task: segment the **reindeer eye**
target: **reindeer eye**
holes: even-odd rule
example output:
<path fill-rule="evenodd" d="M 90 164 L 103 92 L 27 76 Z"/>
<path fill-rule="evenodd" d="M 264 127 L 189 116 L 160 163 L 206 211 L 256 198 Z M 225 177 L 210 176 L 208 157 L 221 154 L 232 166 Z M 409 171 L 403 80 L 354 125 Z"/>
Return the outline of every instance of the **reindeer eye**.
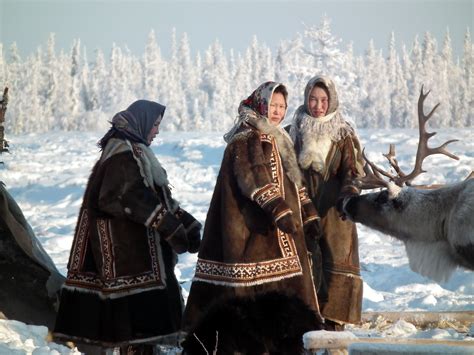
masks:
<path fill-rule="evenodd" d="M 387 190 L 382 190 L 378 195 L 375 201 L 379 204 L 385 204 L 387 203 L 389 199 L 389 195 Z"/>
<path fill-rule="evenodd" d="M 399 210 L 403 209 L 403 203 L 401 199 L 399 198 L 393 198 L 392 201 L 394 208 Z"/>

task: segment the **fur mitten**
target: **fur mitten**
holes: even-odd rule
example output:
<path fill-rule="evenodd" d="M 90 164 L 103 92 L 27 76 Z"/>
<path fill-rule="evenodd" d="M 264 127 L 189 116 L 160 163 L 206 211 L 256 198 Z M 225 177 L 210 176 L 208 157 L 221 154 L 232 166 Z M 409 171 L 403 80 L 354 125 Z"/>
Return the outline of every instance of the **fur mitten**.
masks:
<path fill-rule="evenodd" d="M 293 233 L 297 230 L 293 219 L 293 213 L 288 205 L 282 197 L 277 197 L 262 207 L 270 216 L 273 220 L 278 228 L 282 231 L 286 233 Z"/>
<path fill-rule="evenodd" d="M 313 203 L 309 197 L 306 191 L 305 186 L 299 190 L 299 195 L 300 199 L 301 207 L 302 218 L 305 235 L 309 236 L 316 240 L 319 240 L 321 236 L 320 218 L 316 209 Z"/>
<path fill-rule="evenodd" d="M 202 225 L 189 213 L 183 209 L 179 207 L 175 214 L 182 223 L 186 231 L 187 238 L 189 245 L 188 251 L 191 253 L 195 253 L 199 250 Z"/>
<path fill-rule="evenodd" d="M 186 252 L 188 249 L 188 242 L 185 229 L 182 223 L 170 212 L 166 211 L 161 217 L 150 226 L 155 229 L 159 232 L 160 236 L 164 238 L 170 245 L 176 253 L 180 254 Z"/>

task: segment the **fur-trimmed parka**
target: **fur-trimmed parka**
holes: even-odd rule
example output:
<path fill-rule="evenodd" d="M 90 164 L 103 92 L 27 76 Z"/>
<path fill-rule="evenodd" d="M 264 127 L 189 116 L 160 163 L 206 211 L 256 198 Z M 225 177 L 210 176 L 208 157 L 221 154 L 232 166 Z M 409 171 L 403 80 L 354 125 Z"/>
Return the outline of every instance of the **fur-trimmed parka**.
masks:
<path fill-rule="evenodd" d="M 86 188 L 70 255 L 67 278 L 63 288 L 54 333 L 55 338 L 109 348 L 126 345 L 152 342 L 163 335 L 176 332 L 180 329 L 183 305 L 180 287 L 174 274 L 174 269 L 177 259 L 175 249 L 182 253 L 188 245 L 188 240 L 175 240 L 175 235 L 186 236 L 185 232 L 169 235 L 163 232 L 167 230 L 179 231 L 184 226 L 178 221 L 185 211 L 180 209 L 177 202 L 172 199 L 165 171 L 154 157 L 150 157 L 151 151 L 146 145 L 112 137 L 108 140 L 101 157 L 94 167 Z"/>
<path fill-rule="evenodd" d="M 300 298 L 319 318 L 319 310 L 311 273 L 309 260 L 303 232 L 302 205 L 310 200 L 301 184 L 301 178 L 291 141 L 286 132 L 278 127 L 272 126 L 264 116 L 240 109 L 241 117 L 238 126 L 227 135 L 228 141 L 207 216 L 195 273 L 184 315 L 184 328 L 188 329 L 194 325 L 210 305 L 222 297 L 252 296 L 270 291 L 293 294 Z M 272 215 L 266 207 L 279 199 L 284 200 L 289 208 L 280 215 L 290 215 L 297 230 L 293 233 L 285 233 L 275 223 L 279 216 Z M 270 88 L 274 91 L 276 83 Z"/>
<path fill-rule="evenodd" d="M 360 194 L 359 190 L 353 183 L 354 179 L 362 173 L 361 150 L 359 141 L 353 129 L 342 117 L 338 111 L 338 99 L 334 84 L 330 79 L 323 77 L 315 77 L 309 81 L 305 90 L 305 102 L 296 112 L 289 132 L 294 141 L 299 165 L 304 176 L 308 193 L 317 209 L 320 216 L 323 235 L 320 244 L 323 261 L 323 278 L 314 282 L 319 286 L 318 297 L 323 317 L 339 323 L 359 323 L 361 318 L 362 294 L 363 283 L 360 274 L 357 231 L 355 223 L 342 218 L 336 208 L 336 203 L 349 194 Z M 308 102 L 310 93 L 317 83 L 323 84 L 329 94 L 329 107 L 326 117 L 316 118 L 309 115 Z"/>

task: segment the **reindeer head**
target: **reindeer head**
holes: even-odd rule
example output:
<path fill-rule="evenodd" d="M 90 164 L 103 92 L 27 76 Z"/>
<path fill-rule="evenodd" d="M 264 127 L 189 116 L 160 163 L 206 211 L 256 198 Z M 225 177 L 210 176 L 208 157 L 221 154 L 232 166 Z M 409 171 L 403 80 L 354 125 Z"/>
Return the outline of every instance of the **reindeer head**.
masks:
<path fill-rule="evenodd" d="M 442 185 L 412 185 L 413 179 L 425 171 L 422 167 L 422 163 L 425 158 L 431 155 L 438 154 L 442 154 L 454 159 L 458 160 L 459 158 L 445 149 L 447 145 L 458 140 L 450 140 L 438 147 L 434 148 L 428 147 L 428 140 L 437 133 L 434 132 L 430 133 L 426 131 L 426 123 L 433 114 L 439 105 L 438 103 L 428 115 L 424 115 L 423 104 L 430 91 L 424 93 L 422 87 L 420 93 L 418 104 L 419 138 L 415 164 L 414 168 L 409 174 L 405 174 L 400 168 L 396 159 L 395 146 L 391 143 L 388 154 L 383 154 L 388 161 L 393 171 L 394 172 L 387 171 L 377 166 L 369 160 L 363 150 L 363 156 L 366 162 L 364 168 L 365 176 L 357 179 L 355 183 L 362 190 L 366 189 L 383 188 L 384 190 L 363 195 L 350 197 L 345 200 L 343 206 L 344 212 L 351 220 L 365 224 L 376 229 L 381 229 L 386 221 L 379 220 L 375 217 L 386 212 L 394 216 L 406 209 L 408 204 L 413 204 L 412 198 L 412 194 L 405 190 L 407 186 L 418 189 L 433 189 Z"/>

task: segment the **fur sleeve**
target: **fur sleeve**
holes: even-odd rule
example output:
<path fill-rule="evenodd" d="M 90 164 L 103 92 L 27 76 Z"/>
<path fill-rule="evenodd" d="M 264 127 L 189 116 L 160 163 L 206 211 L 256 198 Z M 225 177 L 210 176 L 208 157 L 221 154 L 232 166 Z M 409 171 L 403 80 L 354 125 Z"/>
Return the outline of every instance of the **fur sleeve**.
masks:
<path fill-rule="evenodd" d="M 360 143 L 356 135 L 351 134 L 344 139 L 344 143 L 342 151 L 342 186 L 341 190 L 340 197 L 343 197 L 349 194 L 359 194 L 360 192 L 359 188 L 354 184 L 354 179 L 361 176 L 362 172 L 363 172 L 362 155 Z"/>
<path fill-rule="evenodd" d="M 232 169 L 238 185 L 243 195 L 255 201 L 260 191 L 274 190 L 269 169 L 269 162 L 266 161 L 263 150 L 260 135 L 257 131 L 250 130 L 237 134 L 231 144 L 231 149 Z"/>

